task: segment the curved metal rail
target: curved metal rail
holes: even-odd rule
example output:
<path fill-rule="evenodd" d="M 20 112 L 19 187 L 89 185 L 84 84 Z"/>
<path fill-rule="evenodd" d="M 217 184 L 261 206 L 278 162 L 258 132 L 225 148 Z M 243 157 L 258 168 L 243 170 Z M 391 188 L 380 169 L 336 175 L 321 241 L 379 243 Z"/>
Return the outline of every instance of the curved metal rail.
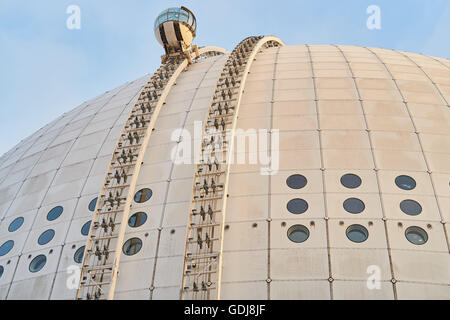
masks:
<path fill-rule="evenodd" d="M 157 118 L 169 92 L 179 76 L 192 60 L 180 55 L 171 57 L 154 73 L 142 91 L 123 128 L 109 166 L 103 186 L 98 197 L 84 254 L 79 287 L 77 293 L 77 299 L 98 300 L 113 300 L 117 279 L 121 253 L 128 217 L 144 155 Z M 205 47 L 198 50 L 198 56 L 194 59 L 194 63 L 205 57 L 226 53 L 226 50 L 216 47 Z"/>
<path fill-rule="evenodd" d="M 247 76 L 257 53 L 263 48 L 283 46 L 283 42 L 274 36 L 260 37 L 248 37 L 237 45 L 230 55 L 218 80 L 205 126 L 203 131 L 201 157 L 196 169 L 187 233 L 181 295 L 181 299 L 194 300 L 220 299 L 220 291 L 222 260 L 223 237 L 229 175 L 237 118 Z"/>

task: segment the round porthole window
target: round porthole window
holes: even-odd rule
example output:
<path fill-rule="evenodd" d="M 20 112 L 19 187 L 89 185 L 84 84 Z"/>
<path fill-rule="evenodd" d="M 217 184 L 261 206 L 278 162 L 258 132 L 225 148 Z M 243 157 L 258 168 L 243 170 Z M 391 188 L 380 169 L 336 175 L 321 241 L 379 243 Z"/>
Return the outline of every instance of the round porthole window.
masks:
<path fill-rule="evenodd" d="M 0 280 L 4 272 L 4 267 L 0 265 Z"/>
<path fill-rule="evenodd" d="M 52 229 L 50 229 L 45 231 L 39 236 L 38 240 L 38 244 L 40 245 L 44 245 L 50 242 L 53 238 L 55 234 L 55 231 Z"/>
<path fill-rule="evenodd" d="M 288 229 L 287 234 L 288 238 L 293 242 L 297 243 L 301 243 L 305 241 L 309 238 L 310 233 L 307 227 L 306 227 L 302 225 L 296 225 L 292 226 Z"/>
<path fill-rule="evenodd" d="M 368 231 L 364 226 L 358 225 L 352 225 L 347 228 L 346 232 L 347 238 L 353 242 L 357 243 L 361 243 L 367 240 L 369 235 Z"/>
<path fill-rule="evenodd" d="M 131 238 L 124 243 L 123 248 L 123 253 L 126 255 L 131 256 L 136 254 L 141 250 L 142 246 L 142 241 L 138 238 Z"/>
<path fill-rule="evenodd" d="M 354 174 L 346 174 L 341 177 L 340 181 L 343 186 L 350 189 L 354 189 L 359 187 L 362 183 L 362 181 L 360 177 Z"/>
<path fill-rule="evenodd" d="M 411 200 L 405 200 L 400 203 L 400 208 L 405 214 L 413 216 L 419 215 L 422 211 L 422 207 L 421 206 L 417 201 Z"/>
<path fill-rule="evenodd" d="M 85 246 L 81 246 L 83 247 L 78 248 L 75 253 L 74 256 L 74 261 L 77 263 L 82 263 L 83 261 L 84 256 Z"/>
<path fill-rule="evenodd" d="M 47 220 L 49 221 L 53 221 L 60 217 L 60 216 L 63 212 L 63 207 L 61 206 L 57 206 L 48 212 L 47 216 Z"/>
<path fill-rule="evenodd" d="M 296 175 L 291 175 L 291 176 L 287 178 L 286 183 L 291 189 L 300 189 L 304 188 L 307 184 L 307 180 L 305 176 L 298 174 L 294 174 Z"/>
<path fill-rule="evenodd" d="M 290 213 L 297 214 L 301 214 L 305 213 L 308 209 L 308 204 L 305 200 L 297 198 L 289 201 L 287 205 L 287 209 Z"/>
<path fill-rule="evenodd" d="M 92 212 L 96 211 L 95 210 L 98 198 L 97 197 L 93 199 L 92 199 L 89 204 L 88 207 L 88 209 Z"/>
<path fill-rule="evenodd" d="M 19 217 L 15 219 L 10 223 L 10 224 L 8 228 L 9 233 L 10 232 L 14 232 L 18 230 L 23 224 L 24 223 L 24 219 L 23 217 Z"/>
<path fill-rule="evenodd" d="M 134 214 L 129 218 L 128 223 L 129 226 L 135 228 L 141 226 L 146 222 L 147 218 L 147 214 L 143 212 L 138 212 Z"/>
<path fill-rule="evenodd" d="M 45 265 L 47 260 L 46 256 L 44 255 L 38 255 L 32 260 L 29 266 L 29 271 L 33 273 L 39 272 Z"/>
<path fill-rule="evenodd" d="M 401 189 L 409 191 L 409 190 L 413 190 L 416 186 L 416 182 L 412 177 L 404 175 L 400 175 L 402 176 L 398 176 L 395 180 L 395 184 Z"/>
<path fill-rule="evenodd" d="M 413 244 L 417 245 L 421 245 L 425 244 L 428 240 L 428 235 L 425 230 L 421 228 L 416 226 L 413 226 L 406 229 L 405 234 L 407 240 Z"/>
<path fill-rule="evenodd" d="M 14 241 L 12 240 L 8 240 L 0 246 L 0 256 L 3 256 L 7 254 L 11 251 L 14 246 Z"/>
<path fill-rule="evenodd" d="M 83 225 L 81 229 L 81 233 L 83 236 L 87 236 L 88 235 L 90 230 L 91 224 L 92 220 L 88 221 Z"/>
<path fill-rule="evenodd" d="M 363 201 L 359 199 L 355 198 L 349 198 L 344 201 L 343 206 L 346 211 L 352 214 L 358 214 L 364 211 L 365 209 L 365 205 Z"/>
<path fill-rule="evenodd" d="M 138 203 L 143 203 L 149 200 L 152 196 L 152 190 L 147 188 L 143 188 L 145 189 L 142 189 L 137 192 L 136 193 L 134 197 L 134 201 Z"/>

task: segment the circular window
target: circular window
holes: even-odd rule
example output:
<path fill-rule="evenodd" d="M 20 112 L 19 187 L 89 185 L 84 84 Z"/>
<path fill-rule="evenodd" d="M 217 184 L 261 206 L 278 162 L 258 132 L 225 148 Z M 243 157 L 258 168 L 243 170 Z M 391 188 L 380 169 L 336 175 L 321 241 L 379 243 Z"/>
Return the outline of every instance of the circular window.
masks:
<path fill-rule="evenodd" d="M 84 256 L 85 246 L 81 246 L 83 247 L 78 248 L 75 253 L 74 256 L 74 261 L 77 263 L 82 263 L 83 261 Z"/>
<path fill-rule="evenodd" d="M 343 206 L 346 211 L 352 214 L 358 214 L 364 211 L 365 209 L 365 205 L 363 201 L 359 199 L 355 198 L 349 198 L 344 201 Z"/>
<path fill-rule="evenodd" d="M 138 238 L 131 238 L 124 243 L 123 248 L 123 253 L 126 255 L 131 256 L 136 254 L 141 250 L 142 246 L 142 241 Z"/>
<path fill-rule="evenodd" d="M 0 246 L 0 256 L 3 256 L 9 253 L 14 246 L 14 241 L 12 240 L 8 240 Z"/>
<path fill-rule="evenodd" d="M 400 176 L 399 176 L 395 179 L 395 183 L 400 189 L 407 190 L 413 190 L 416 186 L 416 181 L 412 178 L 410 176 L 402 175 Z"/>
<path fill-rule="evenodd" d="M 294 174 L 296 175 L 291 175 L 291 176 L 287 178 L 286 183 L 290 188 L 295 189 L 300 189 L 306 186 L 307 182 L 307 180 L 305 176 L 298 174 Z"/>
<path fill-rule="evenodd" d="M 88 207 L 88 209 L 92 212 L 96 211 L 95 210 L 98 198 L 97 197 L 93 199 L 92 199 L 89 204 Z"/>
<path fill-rule="evenodd" d="M 9 233 L 10 232 L 14 232 L 20 228 L 23 224 L 24 223 L 24 219 L 23 217 L 19 217 L 15 219 L 10 223 L 10 224 L 8 228 Z"/>
<path fill-rule="evenodd" d="M 61 206 L 57 206 L 48 212 L 47 216 L 47 220 L 49 221 L 53 221 L 60 217 L 60 216 L 63 212 L 63 207 Z"/>
<path fill-rule="evenodd" d="M 294 225 L 288 229 L 287 234 L 288 238 L 293 242 L 297 243 L 301 243 L 307 240 L 308 239 L 310 234 L 308 228 L 302 225 Z"/>
<path fill-rule="evenodd" d="M 347 228 L 346 233 L 348 239 L 356 243 L 360 243 L 366 241 L 369 235 L 368 231 L 364 226 L 358 225 L 352 225 Z"/>
<path fill-rule="evenodd" d="M 88 235 L 90 230 L 91 224 L 92 220 L 88 221 L 83 225 L 81 229 L 81 233 L 83 236 L 87 236 Z"/>
<path fill-rule="evenodd" d="M 412 227 L 407 228 L 405 232 L 405 235 L 408 241 L 416 245 L 421 245 L 425 244 L 428 240 L 428 235 L 425 230 L 421 228 L 416 226 L 412 226 Z"/>
<path fill-rule="evenodd" d="M 0 265 L 0 280 L 4 272 L 4 267 Z"/>
<path fill-rule="evenodd" d="M 354 189 L 359 187 L 362 183 L 362 181 L 360 177 L 354 174 L 344 174 L 346 175 L 342 176 L 340 180 L 341 184 L 347 188 Z"/>
<path fill-rule="evenodd" d="M 287 208 L 290 213 L 297 214 L 302 214 L 308 210 L 308 204 L 305 200 L 297 198 L 298 199 L 293 199 L 288 202 L 287 207 Z"/>
<path fill-rule="evenodd" d="M 50 230 L 47 230 L 40 235 L 38 239 L 38 244 L 40 245 L 44 245 L 50 242 L 53 238 L 55 234 L 55 231 L 52 229 L 48 229 Z"/>
<path fill-rule="evenodd" d="M 142 212 L 137 212 L 130 217 L 128 221 L 128 225 L 135 228 L 141 226 L 146 222 L 147 218 L 147 217 L 146 213 Z"/>
<path fill-rule="evenodd" d="M 38 255 L 32 260 L 29 266 L 29 271 L 33 273 L 39 272 L 45 265 L 47 260 L 46 256 L 44 255 Z"/>
<path fill-rule="evenodd" d="M 422 211 L 422 207 L 421 206 L 417 201 L 411 200 L 405 200 L 400 203 L 400 208 L 405 214 L 413 216 L 419 215 Z"/>
<path fill-rule="evenodd" d="M 140 190 L 135 194 L 134 199 L 134 201 L 138 203 L 142 203 L 148 201 L 152 196 L 152 190 L 147 188 L 145 188 Z"/>

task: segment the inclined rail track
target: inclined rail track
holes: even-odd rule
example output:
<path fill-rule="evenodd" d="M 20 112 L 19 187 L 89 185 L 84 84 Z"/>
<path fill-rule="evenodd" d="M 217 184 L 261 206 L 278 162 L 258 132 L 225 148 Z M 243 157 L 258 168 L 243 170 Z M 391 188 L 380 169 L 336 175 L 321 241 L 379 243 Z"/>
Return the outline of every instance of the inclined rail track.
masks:
<path fill-rule="evenodd" d="M 223 238 L 228 182 L 230 167 L 230 158 L 233 153 L 233 143 L 237 117 L 246 79 L 255 56 L 261 49 L 285 45 L 276 37 L 268 36 L 266 37 L 250 37 L 245 39 L 237 45 L 230 55 L 218 80 L 204 128 L 202 140 L 202 149 L 199 163 L 196 169 L 189 218 L 186 243 L 181 298 L 188 300 L 199 300 L 220 299 L 220 293 Z"/>
<path fill-rule="evenodd" d="M 112 300 L 114 296 L 121 254 L 126 227 L 138 177 L 146 149 L 157 118 L 167 96 L 178 77 L 185 69 L 192 60 L 183 55 L 169 57 L 152 76 L 142 91 L 127 120 L 121 133 L 110 163 L 103 186 L 98 197 L 85 250 L 81 272 L 81 277 L 76 299 L 99 300 Z M 226 53 L 223 49 L 216 47 L 206 47 L 198 50 L 198 56 L 193 63 L 206 57 Z"/>

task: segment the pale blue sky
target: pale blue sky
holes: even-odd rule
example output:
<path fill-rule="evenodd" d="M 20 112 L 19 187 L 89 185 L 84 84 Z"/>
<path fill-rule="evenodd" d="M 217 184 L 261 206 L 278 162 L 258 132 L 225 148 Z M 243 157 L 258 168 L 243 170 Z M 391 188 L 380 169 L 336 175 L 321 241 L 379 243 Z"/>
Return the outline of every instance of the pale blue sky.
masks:
<path fill-rule="evenodd" d="M 230 50 L 241 40 L 250 35 L 274 34 L 290 45 L 299 44 L 342 44 L 379 47 L 409 51 L 450 58 L 450 0 L 300 0 L 228 0 L 224 1 L 190 0 L 183 1 L 165 0 L 0 0 L 0 155 L 61 114 L 72 109 L 83 102 L 117 86 L 152 72 L 158 67 L 163 50 L 156 41 L 153 34 L 153 23 L 158 13 L 168 7 L 185 5 L 197 15 L 198 29 L 196 43 L 200 45 L 217 45 Z M 366 8 L 373 4 L 381 7 L 382 29 L 371 31 L 366 28 Z M 81 30 L 70 30 L 66 29 L 67 7 L 73 4 L 81 7 Z"/>

